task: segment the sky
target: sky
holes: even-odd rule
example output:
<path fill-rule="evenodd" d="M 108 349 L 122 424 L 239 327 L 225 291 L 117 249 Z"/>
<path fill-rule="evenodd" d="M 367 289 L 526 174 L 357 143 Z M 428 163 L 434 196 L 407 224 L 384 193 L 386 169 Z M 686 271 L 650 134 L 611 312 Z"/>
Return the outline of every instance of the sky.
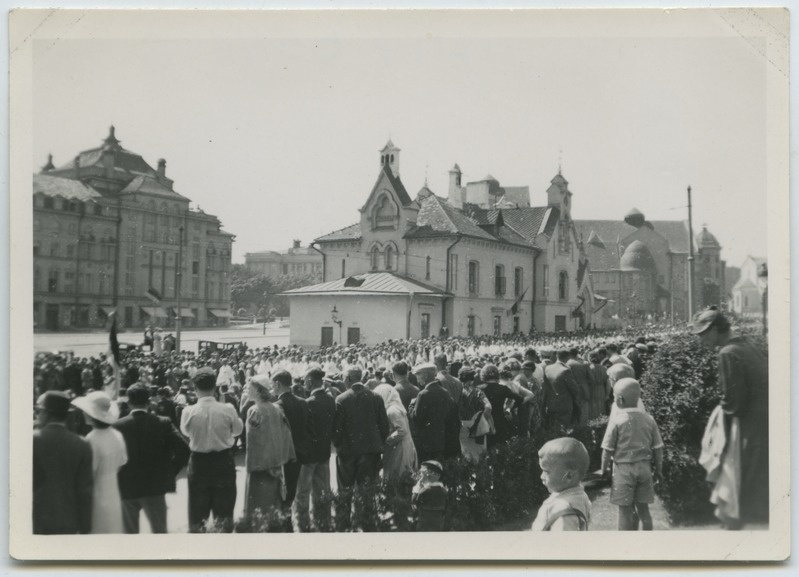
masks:
<path fill-rule="evenodd" d="M 326 233 L 355 223 L 379 173 L 379 151 L 389 138 L 400 148 L 400 177 L 412 197 L 427 182 L 436 194 L 447 196 L 448 170 L 457 162 L 467 182 L 491 174 L 506 186 L 529 186 L 533 205 L 545 205 L 548 183 L 560 168 L 574 195 L 572 214 L 575 219 L 620 219 L 635 206 L 651 220 L 687 219 L 686 186 L 692 186 L 694 231 L 706 224 L 722 245 L 722 258 L 735 267 L 748 255 L 766 255 L 767 61 L 753 45 L 734 34 L 720 34 L 719 18 L 689 18 L 691 34 L 674 35 L 667 16 L 638 19 L 621 34 L 590 27 L 578 13 L 531 20 L 530 31 L 502 28 L 503 20 L 469 21 L 451 33 L 340 34 L 257 35 L 252 26 L 238 36 L 193 38 L 191 31 L 171 36 L 35 40 L 33 70 L 33 172 L 38 170 L 52 153 L 56 167 L 70 162 L 79 151 L 99 146 L 113 123 L 123 147 L 142 155 L 153 168 L 164 157 L 176 190 L 222 221 L 224 229 L 236 235 L 233 262 L 243 262 L 245 252 L 287 249 L 296 238 L 305 244 Z"/>

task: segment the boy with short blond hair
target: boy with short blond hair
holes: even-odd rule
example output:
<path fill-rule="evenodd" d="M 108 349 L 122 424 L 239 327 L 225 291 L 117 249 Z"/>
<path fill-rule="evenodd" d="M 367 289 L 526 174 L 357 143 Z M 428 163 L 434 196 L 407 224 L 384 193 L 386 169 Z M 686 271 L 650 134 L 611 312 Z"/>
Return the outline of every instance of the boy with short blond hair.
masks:
<path fill-rule="evenodd" d="M 610 503 L 619 506 L 619 530 L 637 530 L 639 518 L 645 530 L 652 530 L 653 524 L 648 505 L 654 502 L 654 487 L 652 465 L 654 459 L 654 480 L 660 480 L 662 474 L 663 442 L 656 423 L 652 417 L 638 406 L 641 391 L 639 382 L 632 378 L 622 378 L 614 384 L 614 403 L 619 410 L 609 421 L 602 444 L 602 470 L 605 475 L 610 473 L 612 459 L 613 469 Z"/>
<path fill-rule="evenodd" d="M 556 531 L 587 530 L 590 522 L 590 501 L 583 488 L 581 482 L 589 466 L 589 455 L 584 445 L 574 438 L 562 437 L 547 442 L 539 451 L 539 462 L 542 473 L 541 478 L 551 495 L 541 506 L 532 527 L 532 531 Z"/>

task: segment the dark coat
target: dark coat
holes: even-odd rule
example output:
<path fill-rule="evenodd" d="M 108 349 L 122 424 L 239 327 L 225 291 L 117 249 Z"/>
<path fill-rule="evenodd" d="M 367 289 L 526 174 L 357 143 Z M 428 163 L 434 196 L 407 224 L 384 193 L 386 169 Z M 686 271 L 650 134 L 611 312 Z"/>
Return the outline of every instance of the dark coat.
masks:
<path fill-rule="evenodd" d="M 281 394 L 276 404 L 282 408 L 291 428 L 293 442 L 298 462 L 304 464 L 315 462 L 311 457 L 311 453 L 315 436 L 314 425 L 309 407 L 305 401 L 299 398 L 289 391 Z"/>
<path fill-rule="evenodd" d="M 132 499 L 163 495 L 176 489 L 175 477 L 187 463 L 189 458 L 189 447 L 169 418 L 159 416 L 143 411 L 137 411 L 116 422 L 114 426 L 122 435 L 125 440 L 129 460 L 118 472 L 119 489 L 122 499 Z"/>
<path fill-rule="evenodd" d="M 565 363 L 571 370 L 578 388 L 580 395 L 578 400 L 585 401 L 589 400 L 591 379 L 588 365 L 576 359 L 570 359 Z"/>
<path fill-rule="evenodd" d="M 493 420 L 496 433 L 488 435 L 488 444 L 492 446 L 505 441 L 511 438 L 513 434 L 513 427 L 512 423 L 506 415 L 504 411 L 505 401 L 512 398 L 516 406 L 520 406 L 523 400 L 522 397 L 510 390 L 507 386 L 494 382 L 490 382 L 477 387 L 483 392 L 493 408 L 491 413 Z"/>
<path fill-rule="evenodd" d="M 377 395 L 360 383 L 356 383 L 348 390 L 336 398 L 336 411 L 334 421 L 333 442 L 337 449 L 338 455 L 345 457 L 355 457 L 367 454 L 382 453 L 384 443 L 390 432 L 390 427 L 384 403 L 381 397 Z"/>
<path fill-rule="evenodd" d="M 92 449 L 86 441 L 61 425 L 51 424 L 34 433 L 33 446 L 33 534 L 85 534 L 91 531 L 93 489 Z"/>
<path fill-rule="evenodd" d="M 559 414 L 572 413 L 575 406 L 581 398 L 581 394 L 571 369 L 560 361 L 547 366 L 545 370 L 544 399 L 544 407 L 548 414 L 558 413 Z"/>
<path fill-rule="evenodd" d="M 411 406 L 409 412 L 414 443 L 419 454 L 426 455 L 441 453 L 446 457 L 457 456 L 460 452 L 459 434 L 461 424 L 457 405 L 449 393 L 439 381 L 435 380 L 431 382 L 420 392 Z"/>
<path fill-rule="evenodd" d="M 418 396 L 419 392 L 418 387 L 409 382 L 404 384 L 400 383 L 396 383 L 394 387 L 399 394 L 404 407 L 407 411 L 412 401 Z"/>
<path fill-rule="evenodd" d="M 314 427 L 314 436 L 309 456 L 314 463 L 323 463 L 329 460 L 331 452 L 331 446 L 335 421 L 336 403 L 332 395 L 322 387 L 311 392 L 310 396 L 305 401 L 310 410 Z"/>

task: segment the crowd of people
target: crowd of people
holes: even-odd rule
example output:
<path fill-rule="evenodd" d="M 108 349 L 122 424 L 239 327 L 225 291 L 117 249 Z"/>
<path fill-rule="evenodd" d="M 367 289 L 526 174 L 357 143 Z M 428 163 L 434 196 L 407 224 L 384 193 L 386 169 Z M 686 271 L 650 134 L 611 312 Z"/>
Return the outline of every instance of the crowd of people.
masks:
<path fill-rule="evenodd" d="M 642 331 L 594 331 L 571 334 L 388 341 L 378 345 L 332 346 L 312 353 L 295 346 L 198 351 L 129 351 L 115 374 L 106 355 L 81 359 L 67 353 L 39 354 L 34 365 L 35 400 L 33 532 L 38 533 L 137 533 L 142 510 L 154 532 L 167 533 L 165 494 L 175 491 L 177 473 L 187 466 L 189 531 L 205 531 L 211 519 L 221 531 L 233 531 L 237 494 L 235 452 L 243 452 L 245 474 L 244 517 L 278 511 L 290 514 L 295 532 L 312 531 L 331 490 L 330 458 L 334 451 L 337 488 L 348 489 L 381 478 L 396 495 L 408 498 L 417 512 L 417 530 L 442 530 L 448 492 L 440 478 L 451 458 L 479 461 L 488 451 L 517 435 L 546 440 L 539 456 L 543 482 L 552 494 L 540 509 L 533 530 L 586 529 L 590 526 L 590 504 L 580 484 L 588 468 L 588 454 L 581 442 L 566 437 L 569 430 L 603 415 L 614 414 L 603 442 L 603 472 L 613 468 L 612 502 L 620 507 L 620 529 L 653 528 L 646 506 L 655 497 L 650 484 L 661 473 L 663 445 L 653 419 L 641 406 L 639 380 L 659 344 L 678 328 L 654 325 Z"/>

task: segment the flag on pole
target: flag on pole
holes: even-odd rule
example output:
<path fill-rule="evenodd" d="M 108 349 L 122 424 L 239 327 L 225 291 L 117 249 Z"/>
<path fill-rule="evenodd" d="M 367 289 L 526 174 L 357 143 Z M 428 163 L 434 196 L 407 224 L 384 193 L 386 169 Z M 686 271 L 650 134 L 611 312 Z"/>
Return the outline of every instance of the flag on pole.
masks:
<path fill-rule="evenodd" d="M 152 301 L 156 305 L 160 304 L 161 300 L 161 295 L 155 288 L 150 288 L 145 292 L 145 296 Z"/>
<path fill-rule="evenodd" d="M 511 308 L 507 310 L 506 316 L 510 316 L 518 314 L 518 309 L 520 303 L 524 297 L 528 289 L 524 289 L 524 291 L 519 295 L 514 303 Z"/>
<path fill-rule="evenodd" d="M 114 310 L 109 316 L 112 320 L 109 335 L 109 344 L 110 352 L 108 361 L 113 370 L 113 380 L 111 384 L 107 386 L 105 392 L 114 400 L 118 398 L 121 384 L 121 376 L 120 372 L 121 364 L 121 359 L 120 348 L 118 340 L 116 311 Z"/>

